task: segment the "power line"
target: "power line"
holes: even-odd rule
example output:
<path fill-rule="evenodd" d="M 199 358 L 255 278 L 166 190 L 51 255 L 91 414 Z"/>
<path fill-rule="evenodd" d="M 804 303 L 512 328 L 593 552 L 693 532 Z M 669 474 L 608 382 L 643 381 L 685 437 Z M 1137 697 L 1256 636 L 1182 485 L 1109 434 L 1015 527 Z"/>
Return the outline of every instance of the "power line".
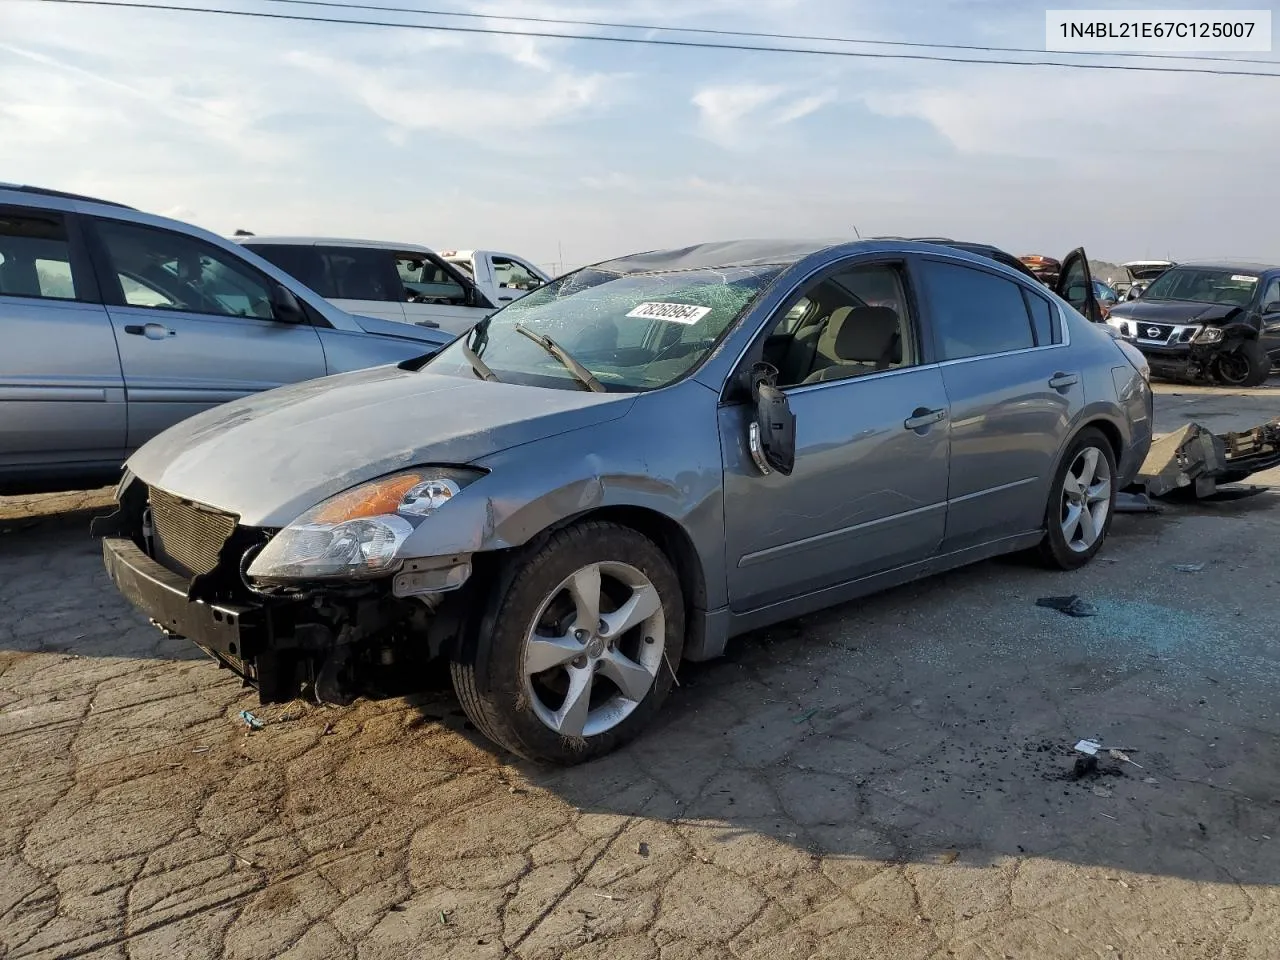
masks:
<path fill-rule="evenodd" d="M 893 53 L 720 43 L 639 37 L 588 35 L 554 32 L 348 19 L 229 9 L 140 2 L 133 0 L 31 0 L 41 3 L 168 11 L 287 21 L 418 30 L 434 32 L 589 41 L 667 47 L 811 55 L 861 59 L 925 61 L 951 63 L 1014 66 L 1037 66 L 1076 69 L 1159 73 L 1199 74 L 1280 78 L 1280 73 L 1232 70 L 1203 67 L 1174 67 L 1064 62 L 1052 60 L 1015 60 L 904 53 Z"/>
<path fill-rule="evenodd" d="M 787 40 L 899 47 L 972 51 L 994 53 L 1044 54 L 1049 51 L 1030 48 L 883 40 L 851 37 L 759 32 L 696 27 L 684 27 L 506 14 L 493 14 L 359 3 L 344 3 L 337 0 L 266 0 L 266 2 L 303 6 L 456 18 L 608 28 L 641 31 L 734 37 L 771 40 Z M 1272 59 L 1201 56 L 1175 54 L 1091 51 L 1052 51 L 1057 56 L 1082 56 L 1218 62 L 1278 66 L 1280 61 Z"/>

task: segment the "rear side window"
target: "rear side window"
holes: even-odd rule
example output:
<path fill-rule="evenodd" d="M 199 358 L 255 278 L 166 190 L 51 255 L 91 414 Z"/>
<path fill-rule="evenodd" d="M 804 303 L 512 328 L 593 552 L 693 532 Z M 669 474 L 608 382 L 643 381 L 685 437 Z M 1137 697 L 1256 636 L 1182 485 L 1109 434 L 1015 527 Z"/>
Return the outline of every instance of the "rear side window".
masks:
<path fill-rule="evenodd" d="M 940 360 L 953 360 L 1001 353 L 1030 348 L 1035 345 L 1028 309 L 1018 283 L 966 266 L 927 260 L 920 263 L 920 271 L 930 310 Z"/>
<path fill-rule="evenodd" d="M 24 214 L 0 212 L 0 295 L 48 299 L 73 300 L 78 297 L 71 267 L 70 247 L 63 219 L 55 214 Z"/>
<path fill-rule="evenodd" d="M 254 244 L 243 245 L 248 249 L 270 262 L 322 296 L 333 296 L 324 288 L 325 284 L 320 260 L 314 246 L 301 244 Z"/>
<path fill-rule="evenodd" d="M 1055 320 L 1053 308 L 1049 302 L 1041 297 L 1024 289 L 1023 293 L 1032 322 L 1036 345 L 1043 346 L 1060 343 L 1061 337 L 1058 324 Z"/>
<path fill-rule="evenodd" d="M 330 298 L 373 301 L 402 301 L 405 296 L 394 267 L 394 258 L 389 251 L 369 248 L 351 247 L 317 247 L 325 289 L 317 291 Z"/>

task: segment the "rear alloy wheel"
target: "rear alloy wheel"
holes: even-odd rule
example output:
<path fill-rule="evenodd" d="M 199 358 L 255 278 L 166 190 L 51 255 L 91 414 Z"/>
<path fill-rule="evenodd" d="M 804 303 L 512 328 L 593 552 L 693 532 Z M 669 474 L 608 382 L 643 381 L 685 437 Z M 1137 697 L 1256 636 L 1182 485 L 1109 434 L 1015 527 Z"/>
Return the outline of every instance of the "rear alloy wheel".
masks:
<path fill-rule="evenodd" d="M 1048 565 L 1065 570 L 1075 569 L 1088 562 L 1100 549 L 1109 530 L 1114 510 L 1116 469 L 1114 454 L 1107 438 L 1095 429 L 1085 429 L 1073 440 L 1052 485 L 1046 515 L 1046 533 L 1040 548 L 1041 555 Z"/>
<path fill-rule="evenodd" d="M 454 686 L 469 717 L 486 736 L 527 759 L 564 764 L 576 763 L 606 753 L 638 734 L 651 720 L 672 686 L 672 672 L 682 653 L 684 622 L 682 591 L 673 566 L 658 547 L 636 531 L 610 523 L 588 522 L 557 532 L 535 551 L 515 555 L 491 602 L 474 655 L 453 663 Z"/>
<path fill-rule="evenodd" d="M 1271 361 L 1261 343 L 1255 340 L 1250 340 L 1240 345 L 1236 350 L 1221 353 L 1214 358 L 1213 371 L 1215 379 L 1222 385 L 1237 387 L 1254 387 L 1265 383 L 1271 373 Z"/>

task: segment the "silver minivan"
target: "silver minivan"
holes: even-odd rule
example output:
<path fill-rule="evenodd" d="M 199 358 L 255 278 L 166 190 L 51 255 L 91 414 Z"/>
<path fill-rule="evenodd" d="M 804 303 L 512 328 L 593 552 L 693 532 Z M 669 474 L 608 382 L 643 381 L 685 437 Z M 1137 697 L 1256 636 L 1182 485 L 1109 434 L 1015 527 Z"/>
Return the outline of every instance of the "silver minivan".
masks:
<path fill-rule="evenodd" d="M 0 492 L 73 487 L 116 478 L 126 456 L 162 430 L 209 407 L 282 385 L 381 364 L 398 362 L 431 352 L 452 339 L 445 331 L 350 314 L 331 304 L 273 264 L 208 231 L 119 205 L 54 191 L 0 184 L 0 461 Z"/>

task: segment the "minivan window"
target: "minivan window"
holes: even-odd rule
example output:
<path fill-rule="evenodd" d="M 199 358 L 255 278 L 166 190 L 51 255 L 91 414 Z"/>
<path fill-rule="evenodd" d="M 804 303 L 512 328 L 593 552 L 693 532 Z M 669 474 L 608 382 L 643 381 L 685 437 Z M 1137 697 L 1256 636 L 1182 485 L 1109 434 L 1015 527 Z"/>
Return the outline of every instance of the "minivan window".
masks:
<path fill-rule="evenodd" d="M 548 337 L 585 367 L 610 391 L 651 390 L 673 382 L 701 363 L 732 324 L 782 270 L 777 264 L 752 266 L 624 274 L 586 267 L 540 288 L 508 305 L 438 354 L 427 366 L 431 371 L 469 377 L 478 375 L 465 353 L 468 346 L 500 380 L 565 389 L 583 389 L 582 384 L 544 346 L 519 331 L 517 327 Z"/>
<path fill-rule="evenodd" d="M 1001 353 L 1034 347 L 1035 343 L 1027 307 L 1023 299 L 1020 286 L 1014 282 L 971 267 L 927 260 L 920 263 L 920 272 L 928 300 L 940 359 L 945 361 Z"/>
<path fill-rule="evenodd" d="M 65 300 L 76 300 L 77 294 L 70 263 L 70 248 L 64 224 L 60 217 L 52 215 L 0 213 L 0 295 Z"/>
<path fill-rule="evenodd" d="M 111 220 L 97 220 L 96 229 L 120 284 L 124 303 L 129 306 L 271 320 L 273 316 L 269 281 L 230 253 L 196 238 L 164 229 Z"/>
<path fill-rule="evenodd" d="M 320 291 L 323 296 L 341 299 L 375 301 L 400 301 L 403 295 L 392 266 L 392 258 L 388 250 L 357 247 L 317 247 L 326 281 L 326 291 Z"/>

